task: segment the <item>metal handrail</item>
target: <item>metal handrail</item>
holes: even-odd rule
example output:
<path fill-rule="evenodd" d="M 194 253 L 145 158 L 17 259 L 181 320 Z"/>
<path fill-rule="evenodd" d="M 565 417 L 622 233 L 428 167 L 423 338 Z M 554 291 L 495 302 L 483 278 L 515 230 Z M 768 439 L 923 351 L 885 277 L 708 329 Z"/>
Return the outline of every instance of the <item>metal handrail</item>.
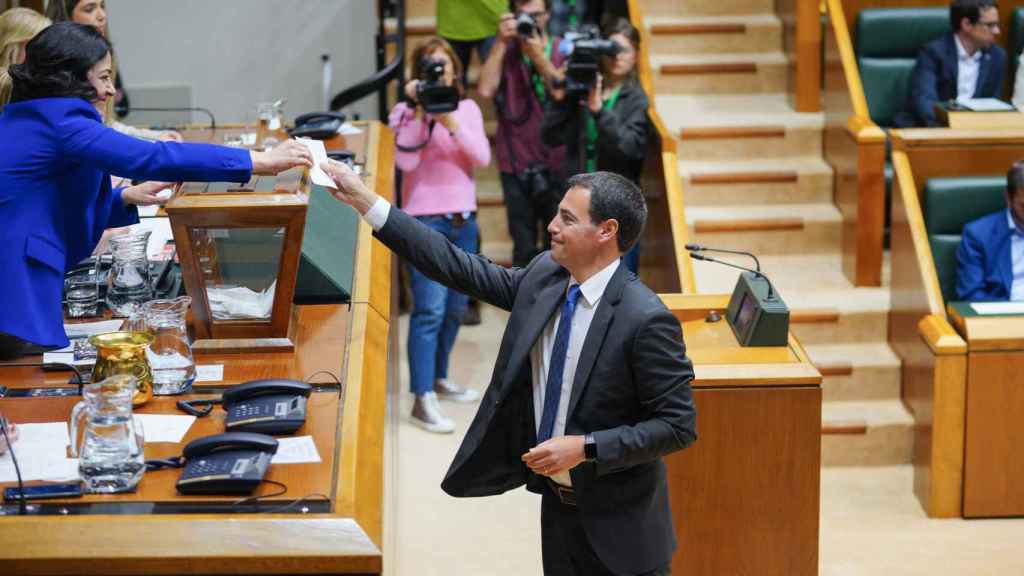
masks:
<path fill-rule="evenodd" d="M 404 80 L 405 44 L 406 21 L 405 16 L 405 0 L 378 0 L 378 19 L 379 29 L 376 41 L 376 49 L 377 73 L 341 91 L 332 98 L 330 105 L 331 111 L 338 111 L 374 93 L 378 94 L 379 118 L 387 118 L 387 85 L 393 80 L 398 80 L 398 90 L 400 94 Z M 386 20 L 390 15 L 397 19 L 397 31 L 391 35 L 387 33 Z M 389 43 L 396 43 L 396 54 L 391 62 L 386 62 L 386 48 Z"/>

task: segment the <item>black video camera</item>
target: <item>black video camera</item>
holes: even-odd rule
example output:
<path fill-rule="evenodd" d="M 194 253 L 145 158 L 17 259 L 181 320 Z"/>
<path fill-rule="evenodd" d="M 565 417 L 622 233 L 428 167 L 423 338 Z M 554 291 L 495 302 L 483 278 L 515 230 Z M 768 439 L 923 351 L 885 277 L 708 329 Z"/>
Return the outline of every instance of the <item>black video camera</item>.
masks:
<path fill-rule="evenodd" d="M 565 88 L 568 95 L 577 97 L 588 93 L 596 83 L 597 75 L 600 69 L 600 60 L 602 56 L 614 57 L 620 52 L 621 48 L 617 43 L 611 40 L 601 38 L 596 28 L 591 27 L 577 34 L 567 34 L 567 42 L 563 43 L 564 49 L 568 58 L 565 82 Z"/>
<path fill-rule="evenodd" d="M 531 14 L 526 12 L 518 12 L 515 17 L 517 33 L 521 38 L 529 38 L 540 33 L 540 30 L 537 22 Z"/>
<path fill-rule="evenodd" d="M 445 65 L 442 60 L 425 57 L 419 63 L 421 79 L 417 86 L 417 100 L 427 113 L 438 114 L 454 112 L 458 107 L 459 103 L 459 93 L 455 87 L 446 85 L 443 81 Z"/>

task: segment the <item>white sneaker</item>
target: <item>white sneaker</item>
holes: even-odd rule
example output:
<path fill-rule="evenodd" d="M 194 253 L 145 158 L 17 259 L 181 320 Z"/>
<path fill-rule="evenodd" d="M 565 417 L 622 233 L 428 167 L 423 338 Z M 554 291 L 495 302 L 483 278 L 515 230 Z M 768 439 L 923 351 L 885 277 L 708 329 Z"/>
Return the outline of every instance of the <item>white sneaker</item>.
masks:
<path fill-rule="evenodd" d="M 452 433 L 455 428 L 454 422 L 443 414 L 440 408 L 437 396 L 434 392 L 429 392 L 421 396 L 415 396 L 414 404 L 411 415 L 411 421 L 416 425 L 430 432 L 443 434 Z"/>
<path fill-rule="evenodd" d="M 477 401 L 480 396 L 479 391 L 459 386 L 446 379 L 436 379 L 434 383 L 434 391 L 440 399 L 463 403 L 471 403 Z"/>

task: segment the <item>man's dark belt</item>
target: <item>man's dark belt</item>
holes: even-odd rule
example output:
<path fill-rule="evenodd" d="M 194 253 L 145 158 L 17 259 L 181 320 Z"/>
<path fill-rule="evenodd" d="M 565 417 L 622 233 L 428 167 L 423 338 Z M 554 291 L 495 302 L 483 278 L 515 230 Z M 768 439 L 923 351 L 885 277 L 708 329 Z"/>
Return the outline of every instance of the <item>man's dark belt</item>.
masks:
<path fill-rule="evenodd" d="M 467 223 L 474 214 L 474 212 L 461 212 L 459 213 L 452 213 L 443 215 L 445 218 L 451 221 L 452 225 L 456 227 L 460 227 Z"/>
<path fill-rule="evenodd" d="M 573 488 L 561 485 L 548 478 L 546 478 L 548 484 L 552 491 L 564 505 L 575 506 L 577 505 L 576 497 Z"/>

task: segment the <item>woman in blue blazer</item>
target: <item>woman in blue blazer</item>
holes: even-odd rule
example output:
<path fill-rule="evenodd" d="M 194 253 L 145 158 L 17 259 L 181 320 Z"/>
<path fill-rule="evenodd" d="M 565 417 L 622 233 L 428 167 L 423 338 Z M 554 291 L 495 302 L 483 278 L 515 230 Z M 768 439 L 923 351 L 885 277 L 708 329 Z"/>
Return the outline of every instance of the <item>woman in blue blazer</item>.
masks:
<path fill-rule="evenodd" d="M 145 188 L 111 189 L 111 175 L 134 179 L 169 181 L 246 181 L 254 174 L 274 174 L 299 166 L 311 166 L 311 155 L 303 145 L 291 140 L 266 153 L 211 145 L 141 141 L 105 127 L 100 112 L 114 95 L 109 44 L 94 28 L 67 22 L 48 27 L 27 45 L 25 63 L 9 68 L 13 84 L 11 101 L 0 114 L 0 269 L 4 275 L 0 288 L 0 353 L 16 354 L 21 340 L 44 346 L 66 346 L 68 341 L 63 329 L 61 298 L 64 271 L 91 254 L 106 227 L 123 226 L 139 221 L 135 204 L 152 202 Z"/>

